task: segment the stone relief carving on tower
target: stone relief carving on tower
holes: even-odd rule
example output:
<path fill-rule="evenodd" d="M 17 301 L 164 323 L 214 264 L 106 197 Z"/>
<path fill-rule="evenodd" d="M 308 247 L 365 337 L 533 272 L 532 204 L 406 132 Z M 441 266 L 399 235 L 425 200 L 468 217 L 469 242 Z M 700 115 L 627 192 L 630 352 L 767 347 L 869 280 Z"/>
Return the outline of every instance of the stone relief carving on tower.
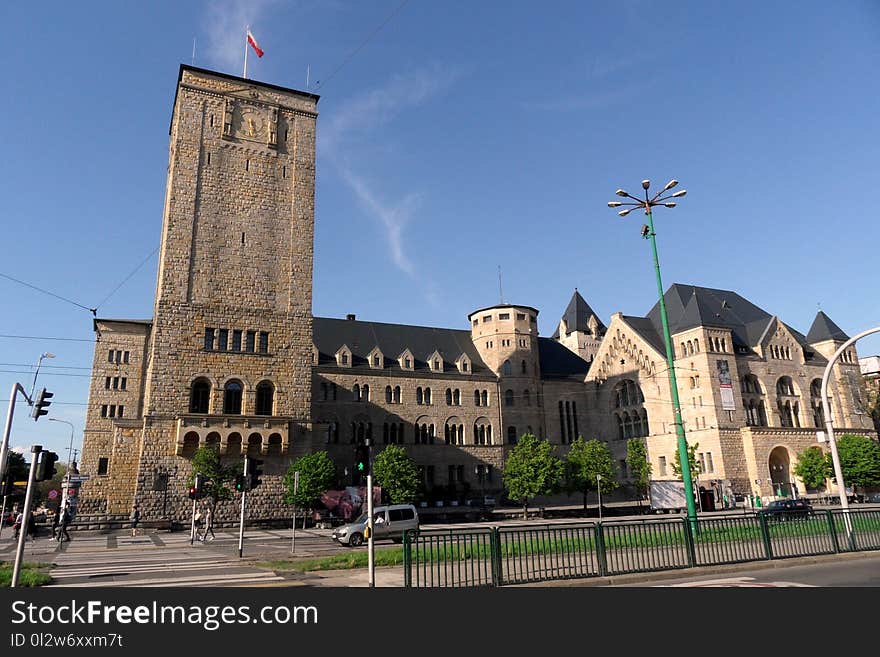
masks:
<path fill-rule="evenodd" d="M 277 148 L 278 117 L 278 108 L 269 108 L 268 133 L 268 146 L 271 148 Z"/>
<path fill-rule="evenodd" d="M 225 98 L 224 116 L 223 137 L 229 139 L 233 137 L 233 120 L 235 109 L 234 101 L 230 98 Z"/>

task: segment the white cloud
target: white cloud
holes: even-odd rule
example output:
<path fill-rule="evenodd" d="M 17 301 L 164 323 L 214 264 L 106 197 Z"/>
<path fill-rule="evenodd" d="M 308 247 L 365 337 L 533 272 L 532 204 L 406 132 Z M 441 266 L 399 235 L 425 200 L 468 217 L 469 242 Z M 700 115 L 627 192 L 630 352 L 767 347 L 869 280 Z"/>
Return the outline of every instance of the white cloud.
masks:
<path fill-rule="evenodd" d="M 22 446 L 16 446 L 10 449 L 10 451 L 23 455 L 30 452 L 28 451 L 30 451 L 28 447 Z"/>
<path fill-rule="evenodd" d="M 374 89 L 344 103 L 327 121 L 320 134 L 318 145 L 320 154 L 336 167 L 345 183 L 349 186 L 366 212 L 379 221 L 385 231 L 395 265 L 415 279 L 415 269 L 406 254 L 403 229 L 417 213 L 422 196 L 416 192 L 403 193 L 397 201 L 382 200 L 382 193 L 373 186 L 367 176 L 358 173 L 352 163 L 356 160 L 354 141 L 361 143 L 374 135 L 378 129 L 406 109 L 420 105 L 449 87 L 455 78 L 455 74 L 437 67 L 405 75 L 397 75 L 381 88 Z"/>

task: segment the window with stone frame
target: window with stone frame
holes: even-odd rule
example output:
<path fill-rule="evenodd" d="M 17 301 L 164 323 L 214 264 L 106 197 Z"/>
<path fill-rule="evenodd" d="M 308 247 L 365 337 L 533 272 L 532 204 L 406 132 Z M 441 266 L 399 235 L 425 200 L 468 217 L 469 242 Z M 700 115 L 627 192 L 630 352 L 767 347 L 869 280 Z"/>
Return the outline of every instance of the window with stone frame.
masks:
<path fill-rule="evenodd" d="M 237 415 L 242 413 L 242 399 L 243 387 L 240 381 L 234 380 L 230 380 L 224 387 L 224 401 L 223 410 L 224 414 L 235 414 Z"/>

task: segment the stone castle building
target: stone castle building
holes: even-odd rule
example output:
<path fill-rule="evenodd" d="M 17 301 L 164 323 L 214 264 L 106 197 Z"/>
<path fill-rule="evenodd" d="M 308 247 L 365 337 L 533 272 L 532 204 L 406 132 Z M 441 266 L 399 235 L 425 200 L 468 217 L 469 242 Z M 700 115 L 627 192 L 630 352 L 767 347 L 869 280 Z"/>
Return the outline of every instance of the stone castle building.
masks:
<path fill-rule="evenodd" d="M 95 318 L 96 344 L 80 471 L 92 475 L 81 489 L 80 511 L 125 514 L 137 500 L 146 518 L 185 518 L 191 508 L 186 492 L 192 456 L 200 445 L 215 447 L 229 461 L 248 454 L 264 460 L 264 483 L 250 494 L 250 518 L 289 518 L 282 499 L 282 477 L 292 460 L 311 451 L 326 450 L 336 464 L 340 486 L 354 483 L 354 445 L 371 436 L 377 451 L 387 444 L 402 444 L 418 464 L 427 489 L 455 494 L 501 491 L 501 471 L 507 452 L 528 431 L 557 444 L 561 454 L 577 436 L 606 440 L 626 479 L 626 439 L 644 437 L 656 478 L 673 478 L 671 467 L 676 447 L 663 342 L 656 306 L 645 318 L 614 314 L 607 328 L 576 290 L 551 339 L 538 336 L 536 308 L 506 303 L 471 312 L 466 330 L 311 317 L 314 226 L 315 141 L 318 95 L 181 65 L 171 124 L 168 174 L 155 305 L 152 320 Z M 674 284 L 666 293 L 688 440 L 699 443 L 701 483 L 768 495 L 791 489 L 796 454 L 816 443 L 821 416 L 816 385 L 828 358 L 847 336 L 821 311 L 806 337 L 733 292 Z M 856 401 L 858 363 L 854 349 L 835 368 L 831 402 L 837 427 L 864 433 L 869 426 Z M 236 515 L 233 504 L 219 515 Z"/>

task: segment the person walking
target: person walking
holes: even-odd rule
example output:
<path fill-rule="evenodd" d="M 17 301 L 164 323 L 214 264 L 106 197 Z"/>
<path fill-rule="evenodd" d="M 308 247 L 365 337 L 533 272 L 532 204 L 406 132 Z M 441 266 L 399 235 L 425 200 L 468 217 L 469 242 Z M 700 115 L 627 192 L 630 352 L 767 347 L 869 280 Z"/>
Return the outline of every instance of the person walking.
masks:
<path fill-rule="evenodd" d="M 70 507 L 68 502 L 60 513 L 61 517 L 60 522 L 60 527 L 57 538 L 60 544 L 65 538 L 69 543 L 71 539 L 67 529 L 71 521 Z"/>
<path fill-rule="evenodd" d="M 213 529 L 213 516 L 212 511 L 210 506 L 206 506 L 204 517 L 204 530 L 201 539 L 203 542 L 208 541 L 208 534 L 210 531 L 211 540 L 215 539 L 215 535 Z"/>
<path fill-rule="evenodd" d="M 130 517 L 131 523 L 131 536 L 133 537 L 137 536 L 139 522 L 140 520 L 140 513 L 138 505 L 135 503 Z"/>
<path fill-rule="evenodd" d="M 27 533 L 30 537 L 32 542 L 36 542 L 36 536 L 37 530 L 36 525 L 35 508 L 31 513 L 28 519 Z"/>
<path fill-rule="evenodd" d="M 63 512 L 62 508 L 60 506 L 53 515 L 53 519 L 51 528 L 52 534 L 49 540 L 56 540 L 58 537 L 58 529 L 60 522 L 60 518 Z"/>
<path fill-rule="evenodd" d="M 18 512 L 15 518 L 13 526 L 14 532 L 14 538 L 17 542 L 23 522 L 23 518 L 24 516 L 23 512 Z"/>

